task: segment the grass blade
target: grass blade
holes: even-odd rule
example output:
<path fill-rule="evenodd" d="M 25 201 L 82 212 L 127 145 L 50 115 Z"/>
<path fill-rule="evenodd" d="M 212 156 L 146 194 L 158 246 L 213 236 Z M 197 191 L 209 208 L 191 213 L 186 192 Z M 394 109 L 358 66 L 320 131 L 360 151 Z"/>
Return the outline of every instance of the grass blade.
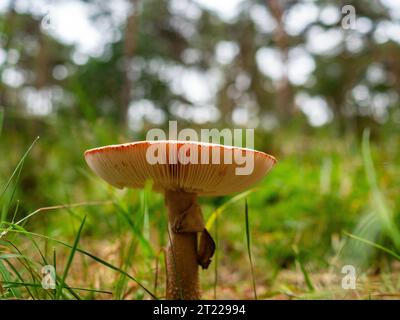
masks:
<path fill-rule="evenodd" d="M 5 281 L 4 284 L 9 285 L 4 287 L 13 288 L 17 288 L 22 286 L 27 287 L 41 288 L 42 287 L 41 284 L 37 283 L 16 282 L 9 281 Z M 77 287 L 68 287 L 69 289 L 73 289 L 73 290 L 90 292 L 99 293 L 112 294 L 112 292 L 98 289 L 83 288 Z M 64 286 L 63 288 L 68 288 Z"/>
<path fill-rule="evenodd" d="M 387 253 L 396 259 L 400 261 L 400 255 L 395 252 L 394 251 L 376 243 L 371 241 L 357 236 L 352 234 L 345 231 L 343 231 L 344 234 L 350 238 L 360 241 L 375 248 Z"/>
<path fill-rule="evenodd" d="M 124 209 L 123 207 L 116 203 L 115 205 L 117 209 L 121 214 L 128 224 L 132 232 L 139 242 L 141 246 L 141 247 L 144 251 L 149 257 L 154 257 L 155 255 L 153 248 L 149 242 L 145 237 L 139 227 L 133 222 L 131 218 L 131 214 Z"/>
<path fill-rule="evenodd" d="M 91 202 L 84 202 L 76 203 L 65 205 L 58 205 L 47 207 L 43 207 L 36 210 L 30 213 L 16 222 L 11 224 L 11 225 L 16 226 L 20 225 L 24 222 L 25 222 L 30 218 L 42 212 L 46 212 L 54 210 L 63 209 L 69 209 L 79 207 L 95 206 L 106 205 L 110 205 L 115 203 L 112 201 L 93 201 Z M 4 236 L 6 235 L 9 230 L 5 230 L 0 233 L 0 239 Z"/>
<path fill-rule="evenodd" d="M 94 255 L 89 252 L 82 249 L 77 248 L 76 251 L 84 255 L 89 257 L 99 263 L 105 266 L 126 276 L 137 284 L 147 293 L 154 299 L 158 298 L 139 281 L 135 278 L 125 271 L 100 258 Z M 28 235 L 28 234 L 37 237 L 49 240 L 69 248 L 72 248 L 72 246 L 60 240 L 44 235 L 32 232 L 27 231 L 22 229 L 7 229 L 8 232 L 18 233 Z"/>
<path fill-rule="evenodd" d="M 255 280 L 254 273 L 252 257 L 251 251 L 250 234 L 249 219 L 248 212 L 248 208 L 247 197 L 245 200 L 245 216 L 246 234 L 247 250 L 248 254 L 251 272 L 252 283 L 254 296 L 255 300 L 259 299 L 257 297 L 257 296 Z"/>
<path fill-rule="evenodd" d="M 154 284 L 154 288 L 153 290 L 155 295 L 157 295 L 158 284 L 159 274 L 159 261 L 162 254 L 164 254 L 164 250 L 161 249 L 156 256 L 155 265 L 155 271 Z"/>
<path fill-rule="evenodd" d="M 2 282 L 7 281 L 11 281 L 11 275 L 9 271 L 5 266 L 1 260 L 0 261 L 0 274 L 3 280 Z M 19 290 L 17 289 L 10 288 L 11 293 L 13 297 L 18 298 L 22 298 L 22 296 Z"/>
<path fill-rule="evenodd" d="M 24 281 L 22 277 L 18 271 L 10 261 L 6 260 L 5 261 L 9 267 L 14 273 L 21 282 L 22 283 L 24 283 Z M 25 286 L 26 291 L 27 291 L 29 296 L 34 300 L 35 300 L 35 297 L 31 291 L 30 292 L 29 286 Z M 8 281 L 2 281 L 2 284 L 4 284 Z"/>
<path fill-rule="evenodd" d="M 39 139 L 39 137 L 37 137 L 32 143 L 28 149 L 22 157 L 18 163 L 11 176 L 7 182 L 5 186 L 0 194 L 0 199 L 1 199 L 11 183 L 13 179 L 23 165 L 24 162 L 26 158 L 27 157 L 34 146 Z"/>
<path fill-rule="evenodd" d="M 314 286 L 308 273 L 303 263 L 302 259 L 296 246 L 293 246 L 293 250 L 295 255 L 296 262 L 300 268 L 300 269 L 302 273 L 307 287 L 310 292 L 314 292 L 315 290 Z"/>
<path fill-rule="evenodd" d="M 149 243 L 150 243 L 150 227 L 148 207 L 148 196 L 147 189 L 145 189 L 144 191 L 143 189 L 141 196 L 142 196 L 141 203 L 141 209 L 143 217 L 143 233 L 142 231 L 145 240 Z"/>
<path fill-rule="evenodd" d="M 216 216 L 215 221 L 215 232 L 214 236 L 215 246 L 214 268 L 214 285 L 213 283 L 214 298 L 216 301 L 217 297 L 218 275 L 218 268 L 219 248 L 219 220 L 218 216 Z"/>
<path fill-rule="evenodd" d="M 84 217 L 77 233 L 77 235 L 73 244 L 70 255 L 69 255 L 67 263 L 62 276 L 60 286 L 61 286 L 57 292 L 55 297 L 56 301 L 59 297 L 62 291 L 67 276 L 74 257 L 80 238 L 83 227 L 86 220 L 86 216 L 84 216 Z"/>
<path fill-rule="evenodd" d="M 236 197 L 231 198 L 219 207 L 212 213 L 207 221 L 206 225 L 206 229 L 210 231 L 214 223 L 216 218 L 219 216 L 231 205 L 246 197 L 251 193 L 255 191 L 255 189 L 251 189 L 251 190 L 246 191 L 235 196 Z"/>
<path fill-rule="evenodd" d="M 121 267 L 125 269 L 126 268 L 130 266 L 134 257 L 136 250 L 137 246 L 137 242 L 135 236 L 130 242 L 128 246 L 128 248 L 126 254 L 123 254 L 123 258 L 122 260 Z M 125 290 L 127 286 L 128 283 L 127 278 L 125 275 L 121 275 L 117 281 L 115 287 L 115 298 L 118 300 L 122 299 L 126 294 Z"/>
<path fill-rule="evenodd" d="M 35 272 L 31 265 L 31 264 L 28 258 L 23 255 L 23 254 L 15 244 L 10 241 L 7 241 L 9 245 L 11 245 L 18 253 L 20 257 L 16 259 L 20 262 L 20 263 L 27 271 L 30 275 L 32 279 L 32 281 L 36 281 L 34 280 L 39 278 L 39 277 Z M 15 270 L 16 274 L 19 278 L 22 278 L 17 271 L 18 270 Z M 35 293 L 37 297 L 39 297 L 39 293 L 38 293 L 35 288 Z M 10 261 L 6 260 L 7 263 Z"/>
<path fill-rule="evenodd" d="M 400 233 L 396 224 L 393 217 L 393 212 L 389 208 L 386 202 L 385 198 L 380 189 L 373 161 L 371 154 L 370 145 L 369 141 L 370 133 L 369 129 L 365 129 L 363 133 L 362 148 L 362 155 L 368 183 L 370 187 L 372 194 L 372 204 L 375 210 L 383 225 L 387 231 L 390 237 L 394 243 L 397 249 L 400 249 Z"/>
<path fill-rule="evenodd" d="M 23 165 L 24 162 L 23 161 L 17 172 L 15 182 L 13 188 L 9 197 L 3 204 L 1 216 L 1 220 L 0 221 L 5 221 L 7 218 L 8 213 L 10 205 L 12 202 L 14 198 L 16 192 L 22 169 Z M 18 211 L 19 204 L 17 204 L 17 208 L 16 208 Z"/>

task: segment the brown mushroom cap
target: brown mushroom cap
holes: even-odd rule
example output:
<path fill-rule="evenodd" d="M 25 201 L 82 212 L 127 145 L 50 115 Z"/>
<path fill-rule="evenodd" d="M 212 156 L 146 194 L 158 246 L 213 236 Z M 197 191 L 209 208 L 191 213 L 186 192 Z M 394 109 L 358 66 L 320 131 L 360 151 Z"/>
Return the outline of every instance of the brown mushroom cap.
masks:
<path fill-rule="evenodd" d="M 142 188 L 147 180 L 152 180 L 154 190 L 161 192 L 168 190 L 181 191 L 206 196 L 219 196 L 244 191 L 263 178 L 276 162 L 275 158 L 265 153 L 249 149 L 202 142 L 164 140 L 166 141 L 143 141 L 102 147 L 89 150 L 85 152 L 85 159 L 91 169 L 98 175 L 113 186 L 120 188 L 128 187 L 135 188 Z M 235 152 L 254 159 L 254 167 L 250 174 L 244 175 L 238 175 L 236 169 L 245 166 L 236 163 L 234 154 Z M 146 157 L 149 146 L 157 147 L 166 151 L 165 164 L 150 164 Z M 175 163 L 168 158 L 169 153 L 177 155 L 183 146 L 185 155 L 190 156 L 191 151 L 194 159 L 198 158 L 198 163 L 190 163 L 184 164 L 179 161 Z M 219 163 L 213 160 L 213 152 L 216 152 Z M 228 158 L 230 153 L 232 158 L 232 163 L 225 163 Z M 204 160 L 208 158 L 209 162 L 205 165 Z"/>

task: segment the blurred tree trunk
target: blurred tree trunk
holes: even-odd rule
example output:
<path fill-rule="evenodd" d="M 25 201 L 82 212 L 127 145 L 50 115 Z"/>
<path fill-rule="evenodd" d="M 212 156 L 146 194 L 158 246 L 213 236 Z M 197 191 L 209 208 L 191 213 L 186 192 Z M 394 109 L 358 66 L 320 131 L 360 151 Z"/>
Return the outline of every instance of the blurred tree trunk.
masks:
<path fill-rule="evenodd" d="M 35 79 L 35 85 L 37 89 L 45 87 L 49 82 L 49 56 L 47 39 L 45 34 L 41 31 L 39 22 L 37 33 L 38 33 L 38 40 L 39 48 L 38 53 L 35 60 L 35 66 L 34 64 L 36 78 Z"/>
<path fill-rule="evenodd" d="M 123 80 L 121 92 L 121 97 L 119 115 L 119 122 L 125 126 L 127 125 L 127 116 L 128 108 L 132 98 L 132 90 L 133 85 L 132 76 L 130 71 L 131 67 L 132 59 L 134 56 L 136 51 L 138 27 L 139 7 L 139 0 L 130 0 L 130 13 L 128 16 L 125 29 L 125 34 L 123 52 Z"/>
<path fill-rule="evenodd" d="M 279 0 L 266 0 L 267 7 L 269 6 L 272 15 L 276 21 L 277 25 L 276 29 L 274 33 L 274 39 L 279 50 L 281 54 L 282 63 L 284 67 L 282 77 L 278 84 L 276 102 L 278 108 L 278 112 L 279 118 L 282 123 L 286 123 L 291 120 L 294 112 L 293 91 L 290 83 L 288 77 L 288 57 L 289 49 L 288 42 L 289 38 L 284 28 L 283 16 L 284 12 L 281 5 Z"/>
<path fill-rule="evenodd" d="M 10 0 L 8 7 L 6 11 L 7 12 L 4 18 L 4 27 L 3 27 L 6 34 L 11 34 L 15 24 L 14 22 L 16 13 L 15 8 L 15 4 L 16 0 L 12 0 L 11 2 Z M 9 106 L 9 102 L 7 98 L 7 92 L 4 87 L 4 83 L 0 82 L 0 107 L 4 108 L 8 108 Z M 8 36 L 9 37 L 5 37 L 4 42 L 4 47 L 3 47 L 6 52 L 9 50 L 12 37 Z"/>

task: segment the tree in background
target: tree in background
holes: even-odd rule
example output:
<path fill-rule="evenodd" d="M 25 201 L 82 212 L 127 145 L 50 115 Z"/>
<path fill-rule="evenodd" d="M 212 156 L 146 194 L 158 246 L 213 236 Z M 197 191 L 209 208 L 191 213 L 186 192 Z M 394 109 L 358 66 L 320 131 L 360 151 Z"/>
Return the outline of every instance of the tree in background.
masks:
<path fill-rule="evenodd" d="M 93 24 L 101 29 L 102 22 L 118 36 L 104 45 L 102 52 L 81 61 L 76 60 L 76 48 L 68 45 L 43 28 L 43 16 L 31 12 L 28 5 L 24 10 L 16 8 L 17 1 L 10 1 L 1 16 L 1 43 L 2 51 L 0 104 L 16 114 L 52 114 L 77 116 L 92 120 L 103 117 L 123 125 L 129 122 L 131 129 L 138 131 L 145 125 L 161 125 L 169 119 L 175 118 L 195 124 L 207 123 L 250 126 L 270 130 L 279 125 L 285 126 L 300 121 L 305 113 L 313 126 L 333 122 L 338 128 L 352 131 L 367 125 L 386 123 L 399 107 L 397 94 L 399 87 L 400 68 L 398 60 L 400 42 L 394 31 L 400 22 L 383 2 L 357 1 L 342 3 L 335 1 L 251 1 L 241 2 L 236 16 L 228 19 L 204 8 L 196 1 L 150 1 L 130 0 L 115 3 L 115 7 L 125 3 L 127 10 L 125 22 L 118 24 L 113 23 L 113 6 L 100 1 L 80 1 L 94 9 L 91 17 Z M 356 29 L 345 30 L 342 26 L 342 9 L 345 4 L 353 4 L 357 15 Z"/>

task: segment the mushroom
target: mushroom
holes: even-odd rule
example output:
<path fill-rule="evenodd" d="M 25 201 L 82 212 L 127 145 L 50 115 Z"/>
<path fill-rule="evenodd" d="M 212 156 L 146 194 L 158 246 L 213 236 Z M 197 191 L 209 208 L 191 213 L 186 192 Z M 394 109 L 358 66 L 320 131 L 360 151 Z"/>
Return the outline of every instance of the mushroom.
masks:
<path fill-rule="evenodd" d="M 165 203 L 168 210 L 168 225 L 170 237 L 169 245 L 166 251 L 166 271 L 167 275 L 166 292 L 166 299 L 201 299 L 198 268 L 199 264 L 204 270 L 208 267 L 215 249 L 215 244 L 205 225 L 200 207 L 197 201 L 197 196 L 219 196 L 231 194 L 245 190 L 258 181 L 269 171 L 276 162 L 275 158 L 265 153 L 249 149 L 201 142 L 164 140 L 162 141 L 143 141 L 117 145 L 113 145 L 91 149 L 85 152 L 85 159 L 91 169 L 99 176 L 112 185 L 118 188 L 143 188 L 147 180 L 152 180 L 154 191 L 163 193 L 165 197 Z M 245 173 L 237 171 L 244 165 L 244 158 L 252 162 L 251 170 Z"/>

